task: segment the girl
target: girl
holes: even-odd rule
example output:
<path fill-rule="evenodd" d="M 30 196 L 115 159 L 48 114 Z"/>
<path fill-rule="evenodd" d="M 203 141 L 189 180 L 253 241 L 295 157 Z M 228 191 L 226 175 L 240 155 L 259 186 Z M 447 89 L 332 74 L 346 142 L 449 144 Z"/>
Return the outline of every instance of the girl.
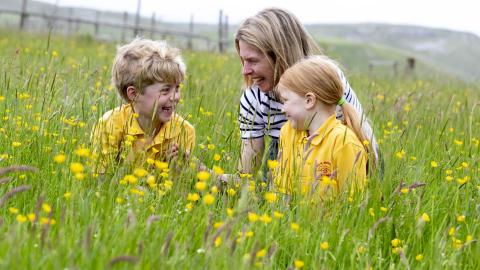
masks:
<path fill-rule="evenodd" d="M 274 179 L 275 185 L 280 192 L 291 194 L 297 191 L 304 193 L 319 193 L 321 198 L 329 194 L 337 195 L 341 191 L 362 189 L 366 181 L 367 159 L 367 149 L 361 142 L 366 142 L 366 138 L 361 129 L 359 118 L 353 106 L 345 101 L 339 68 L 331 60 L 324 56 L 313 56 L 297 63 L 285 71 L 278 84 L 278 90 L 283 102 L 283 110 L 288 121 L 280 130 L 280 142 L 279 165 L 276 170 Z M 344 123 L 336 119 L 336 105 L 343 107 Z"/>

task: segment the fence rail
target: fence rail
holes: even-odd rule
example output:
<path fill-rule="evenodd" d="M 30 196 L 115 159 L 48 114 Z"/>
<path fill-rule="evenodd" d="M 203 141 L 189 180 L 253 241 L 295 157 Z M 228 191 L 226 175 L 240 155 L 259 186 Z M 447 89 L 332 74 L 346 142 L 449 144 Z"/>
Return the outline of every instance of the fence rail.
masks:
<path fill-rule="evenodd" d="M 22 10 L 18 10 L 0 9 L 0 14 L 4 13 L 6 14 L 17 15 L 20 17 L 19 24 L 19 29 L 24 30 L 27 19 L 32 17 L 40 18 L 45 20 L 49 28 L 53 28 L 57 22 L 61 21 L 68 23 L 68 30 L 71 30 L 73 24 L 93 25 L 94 29 L 94 33 L 95 37 L 98 37 L 100 27 L 109 27 L 121 30 L 121 40 L 125 42 L 126 32 L 131 31 L 134 33 L 148 33 L 152 37 L 156 35 L 176 37 L 181 37 L 187 39 L 187 48 L 191 50 L 193 49 L 193 44 L 192 40 L 198 40 L 205 43 L 207 49 L 211 50 L 217 42 L 219 52 L 224 52 L 226 45 L 230 42 L 227 40 L 228 22 L 228 16 L 225 16 L 225 20 L 220 19 L 218 29 L 218 40 L 215 40 L 207 36 L 193 33 L 194 26 L 193 21 L 193 14 L 191 17 L 188 29 L 189 31 L 162 30 L 155 28 L 155 14 L 153 14 L 149 26 L 139 25 L 138 20 L 137 19 L 135 24 L 128 23 L 128 12 L 123 12 L 123 22 L 110 22 L 100 20 L 101 15 L 101 11 L 96 11 L 96 15 L 94 20 L 90 19 L 68 16 L 62 16 L 32 11 L 26 11 L 25 7 L 22 6 Z M 223 18 L 223 12 L 220 10 L 220 17 Z"/>

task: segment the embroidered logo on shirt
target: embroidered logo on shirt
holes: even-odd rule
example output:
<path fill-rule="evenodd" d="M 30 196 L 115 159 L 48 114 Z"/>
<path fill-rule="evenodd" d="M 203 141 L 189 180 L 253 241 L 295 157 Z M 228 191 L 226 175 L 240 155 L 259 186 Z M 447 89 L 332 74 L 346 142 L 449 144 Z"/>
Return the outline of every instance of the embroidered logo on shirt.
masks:
<path fill-rule="evenodd" d="M 332 172 L 331 167 L 332 167 L 331 163 L 327 161 L 322 161 L 324 162 L 319 162 L 316 167 L 316 175 L 321 176 L 326 176 L 330 177 Z"/>

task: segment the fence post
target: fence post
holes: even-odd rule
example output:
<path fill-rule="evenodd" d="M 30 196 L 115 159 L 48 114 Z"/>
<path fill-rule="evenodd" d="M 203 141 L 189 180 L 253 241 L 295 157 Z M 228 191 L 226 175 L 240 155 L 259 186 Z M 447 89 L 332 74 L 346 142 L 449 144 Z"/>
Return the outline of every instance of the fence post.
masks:
<path fill-rule="evenodd" d="M 125 41 L 125 33 L 127 28 L 128 22 L 128 13 L 126 12 L 124 12 L 123 17 L 123 24 L 121 36 L 121 42 L 124 43 Z"/>
<path fill-rule="evenodd" d="M 27 19 L 28 14 L 26 13 L 27 3 L 28 0 L 22 0 L 21 12 L 20 19 L 20 30 L 23 30 L 25 25 L 26 17 Z"/>
<path fill-rule="evenodd" d="M 141 3 L 141 0 L 138 0 L 137 5 L 137 9 L 135 23 L 134 33 L 134 37 L 138 37 L 137 36 L 139 33 L 140 15 Z"/>
<path fill-rule="evenodd" d="M 100 11 L 97 10 L 96 12 L 95 25 L 95 37 L 98 38 L 99 26 Z"/>
<path fill-rule="evenodd" d="M 229 18 L 228 15 L 225 15 L 224 27 L 222 41 L 224 44 L 224 49 L 226 49 L 226 46 L 227 48 L 229 38 L 228 37 L 228 22 Z"/>
<path fill-rule="evenodd" d="M 220 9 L 219 13 L 219 17 L 218 34 L 218 42 L 219 52 L 222 53 L 224 52 L 223 42 L 222 38 L 223 36 L 222 31 L 223 33 L 223 11 L 224 10 Z"/>
<path fill-rule="evenodd" d="M 407 64 L 405 68 L 405 73 L 408 77 L 409 76 L 413 75 L 415 71 L 415 67 L 416 59 L 413 57 L 408 57 L 406 61 L 407 61 Z"/>
<path fill-rule="evenodd" d="M 155 30 L 155 12 L 152 13 L 151 23 L 150 38 L 153 39 Z"/>
<path fill-rule="evenodd" d="M 189 30 L 189 35 L 187 45 L 188 50 L 193 50 L 193 43 L 192 39 L 194 28 L 194 16 L 192 13 L 190 17 Z"/>

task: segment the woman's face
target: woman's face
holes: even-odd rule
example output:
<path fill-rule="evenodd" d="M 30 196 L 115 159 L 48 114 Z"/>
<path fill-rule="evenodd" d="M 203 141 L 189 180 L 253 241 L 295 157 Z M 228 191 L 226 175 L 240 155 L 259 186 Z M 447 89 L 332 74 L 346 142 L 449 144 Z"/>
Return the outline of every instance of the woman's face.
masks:
<path fill-rule="evenodd" d="M 273 68 L 270 64 L 266 55 L 263 54 L 260 50 L 253 46 L 241 40 L 239 42 L 239 55 L 243 63 L 242 75 L 248 76 L 252 79 L 253 83 L 257 85 L 261 91 L 266 92 L 272 90 L 274 86 L 273 73 Z"/>

